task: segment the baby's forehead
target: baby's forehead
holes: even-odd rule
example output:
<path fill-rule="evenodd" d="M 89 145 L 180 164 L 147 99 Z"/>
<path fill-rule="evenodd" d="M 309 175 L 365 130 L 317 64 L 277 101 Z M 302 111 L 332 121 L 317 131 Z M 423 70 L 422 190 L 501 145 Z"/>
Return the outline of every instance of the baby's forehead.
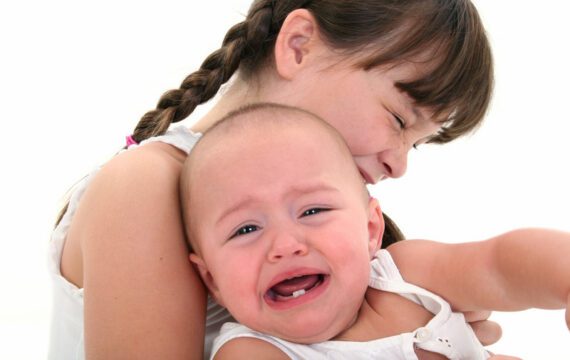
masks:
<path fill-rule="evenodd" d="M 263 111 L 247 112 L 223 120 L 208 131 L 206 133 L 196 147 L 195 157 L 210 153 L 217 154 L 224 151 L 238 152 L 273 144 L 276 146 L 284 143 L 290 147 L 304 145 L 310 143 L 317 143 L 322 147 L 333 146 L 350 155 L 350 152 L 342 137 L 336 130 L 323 120 L 308 112 L 294 108 L 270 108 Z"/>
<path fill-rule="evenodd" d="M 199 189 L 204 182 L 212 184 L 211 173 L 220 173 L 219 167 L 228 167 L 235 170 L 237 176 L 244 171 L 238 165 L 256 161 L 259 166 L 273 169 L 277 172 L 287 171 L 287 163 L 290 170 L 295 168 L 290 161 L 297 161 L 297 164 L 312 161 L 315 166 L 323 169 L 335 165 L 335 171 L 350 172 L 350 168 L 355 166 L 352 156 L 343 138 L 332 126 L 313 114 L 300 109 L 280 105 L 276 107 L 272 105 L 268 107 L 257 107 L 226 117 L 207 131 L 192 150 L 183 171 L 183 183 L 193 192 Z M 307 156 L 298 156 L 300 148 Z M 273 165 L 277 162 L 284 165 Z M 291 160 L 295 152 L 295 160 Z M 360 180 L 360 175 L 355 171 Z"/>

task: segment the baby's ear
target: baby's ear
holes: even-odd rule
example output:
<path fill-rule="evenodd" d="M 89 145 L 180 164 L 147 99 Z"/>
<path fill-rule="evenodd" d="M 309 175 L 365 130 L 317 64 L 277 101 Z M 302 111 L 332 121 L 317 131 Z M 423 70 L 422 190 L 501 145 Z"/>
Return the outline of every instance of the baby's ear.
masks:
<path fill-rule="evenodd" d="M 224 306 L 223 302 L 222 302 L 219 290 L 211 273 L 208 269 L 203 259 L 198 255 L 194 253 L 190 253 L 189 258 L 191 262 L 199 272 L 200 276 L 208 289 L 210 294 L 215 301 L 222 306 Z"/>
<path fill-rule="evenodd" d="M 368 204 L 368 219 L 369 247 L 370 257 L 373 258 L 376 252 L 381 248 L 383 235 L 385 226 L 381 210 L 377 199 L 370 197 Z"/>

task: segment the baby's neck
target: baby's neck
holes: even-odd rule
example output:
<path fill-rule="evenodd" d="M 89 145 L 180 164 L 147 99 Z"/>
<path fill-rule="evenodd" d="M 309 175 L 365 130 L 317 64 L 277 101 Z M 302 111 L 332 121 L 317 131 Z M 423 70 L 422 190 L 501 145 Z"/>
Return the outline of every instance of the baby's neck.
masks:
<path fill-rule="evenodd" d="M 426 324 L 434 316 L 421 306 L 399 295 L 382 291 L 371 289 L 368 290 L 353 324 L 331 340 L 346 341 L 369 341 L 393 336 L 412 331 Z"/>

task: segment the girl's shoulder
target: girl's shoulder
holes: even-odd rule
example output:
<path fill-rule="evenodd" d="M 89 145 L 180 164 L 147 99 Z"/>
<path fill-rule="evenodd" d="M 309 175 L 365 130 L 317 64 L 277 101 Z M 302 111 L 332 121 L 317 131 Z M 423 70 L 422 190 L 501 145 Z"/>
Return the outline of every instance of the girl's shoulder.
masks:
<path fill-rule="evenodd" d="M 149 186 L 156 187 L 160 189 L 165 190 L 177 188 L 178 179 L 180 175 L 183 164 L 187 156 L 185 152 L 169 144 L 160 142 L 152 142 L 136 148 L 121 152 L 105 163 L 94 177 L 90 187 L 95 189 L 99 188 L 105 192 L 115 189 L 122 192 L 126 190 L 146 189 L 144 193 L 149 193 Z M 98 183 L 103 183 L 103 186 L 97 186 Z M 139 194 L 140 197 L 145 194 Z"/>
<path fill-rule="evenodd" d="M 179 127 L 169 131 L 164 135 L 149 139 L 144 141 L 140 144 L 121 152 L 109 160 L 102 168 L 103 172 L 109 172 L 116 174 L 132 173 L 132 175 L 138 175 L 151 174 L 156 170 L 163 172 L 165 177 L 170 176 L 178 177 L 182 166 L 188 154 L 201 135 L 182 127 Z"/>
<path fill-rule="evenodd" d="M 233 360 L 238 359 L 249 359 L 262 358 L 280 360 L 288 360 L 291 358 L 288 356 L 276 346 L 262 339 L 250 337 L 237 337 L 230 340 L 224 344 L 214 356 L 214 360 L 220 360 L 229 359 Z"/>
<path fill-rule="evenodd" d="M 179 173 L 182 166 L 187 156 L 186 152 L 170 144 L 158 141 L 154 141 L 127 151 L 124 151 L 110 159 L 106 164 L 104 164 L 101 170 L 108 169 L 112 169 L 106 171 L 117 171 L 121 173 L 123 169 L 126 170 L 145 173 L 146 172 L 160 169 L 169 173 L 174 172 L 174 174 Z"/>
<path fill-rule="evenodd" d="M 158 142 L 153 142 L 120 153 L 112 158 L 100 168 L 90 181 L 79 204 L 77 213 L 74 217 L 70 233 L 73 235 L 73 229 L 78 227 L 83 234 L 86 228 L 103 226 L 110 230 L 110 224 L 114 224 L 118 232 L 125 231 L 124 227 L 144 229 L 151 233 L 164 226 L 165 222 L 171 222 L 180 217 L 175 215 L 170 219 L 158 219 L 156 215 L 169 213 L 174 214 L 179 211 L 178 188 L 178 182 L 183 163 L 186 157 L 186 153 L 169 144 Z"/>

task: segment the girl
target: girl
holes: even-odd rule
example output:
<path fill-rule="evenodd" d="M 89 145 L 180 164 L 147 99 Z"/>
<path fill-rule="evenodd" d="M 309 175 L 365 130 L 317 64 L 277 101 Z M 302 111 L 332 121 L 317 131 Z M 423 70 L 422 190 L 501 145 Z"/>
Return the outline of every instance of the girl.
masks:
<path fill-rule="evenodd" d="M 254 1 L 245 20 L 229 30 L 221 48 L 210 55 L 198 71 L 189 75 L 178 89 L 165 93 L 156 108 L 143 117 L 128 140 L 127 145 L 147 142 L 117 156 L 81 182 L 73 193 L 52 237 L 52 272 L 56 282 L 51 357 L 87 357 L 200 358 L 203 351 L 206 298 L 204 287 L 194 270 L 189 266 L 179 210 L 177 183 L 182 163 L 198 135 L 229 111 L 245 104 L 260 101 L 274 101 L 302 107 L 323 117 L 344 136 L 364 179 L 369 183 L 402 176 L 406 170 L 408 149 L 425 142 L 446 143 L 476 128 L 487 109 L 492 87 L 492 64 L 488 42 L 476 10 L 470 2 L 462 0 L 398 1 L 278 1 Z M 234 81 L 214 107 L 189 130 L 181 127 L 164 135 L 170 125 L 190 115 L 196 106 L 210 99 L 233 76 Z M 207 310 L 206 332 L 211 335 L 228 316 L 223 310 L 211 308 Z M 483 322 L 481 338 L 497 339 L 496 327 Z"/>

